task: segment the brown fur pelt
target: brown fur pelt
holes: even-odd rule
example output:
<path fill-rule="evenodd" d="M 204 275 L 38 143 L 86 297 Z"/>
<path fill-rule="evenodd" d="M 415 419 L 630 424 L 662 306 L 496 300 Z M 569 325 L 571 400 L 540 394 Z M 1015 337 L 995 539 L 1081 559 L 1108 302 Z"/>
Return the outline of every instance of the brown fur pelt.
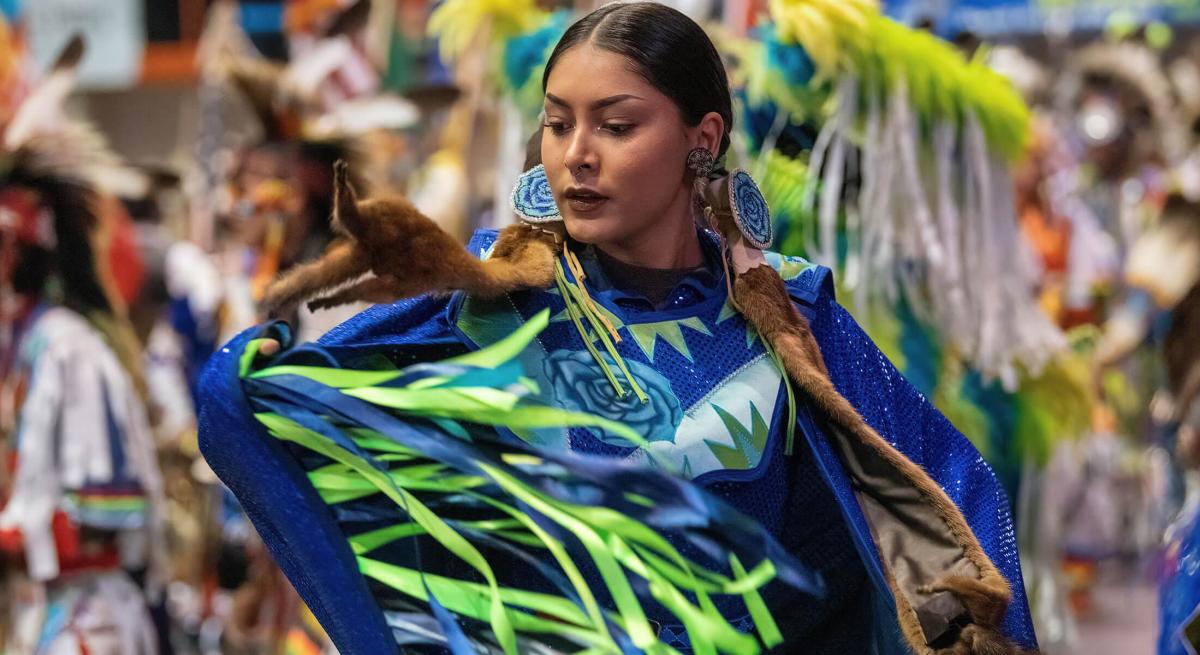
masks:
<path fill-rule="evenodd" d="M 1032 651 L 1028 651 L 1013 644 L 999 629 L 1011 595 L 1005 580 L 997 573 L 982 579 L 963 576 L 950 576 L 920 589 L 920 593 L 952 592 L 962 603 L 974 622 L 964 627 L 953 646 L 935 651 L 939 655 L 1037 655 Z"/>
<path fill-rule="evenodd" d="M 360 301 L 384 303 L 428 293 L 446 293 L 458 290 L 482 297 L 496 297 L 512 289 L 549 286 L 554 280 L 554 261 L 560 249 L 560 235 L 523 224 L 513 225 L 502 231 L 492 257 L 482 262 L 468 253 L 463 246 L 401 196 L 359 200 L 347 177 L 347 164 L 339 161 L 335 166 L 335 204 L 332 226 L 342 238 L 333 242 L 319 260 L 295 267 L 280 277 L 268 288 L 263 303 L 273 312 L 287 312 L 307 298 L 310 310 L 322 309 Z"/>

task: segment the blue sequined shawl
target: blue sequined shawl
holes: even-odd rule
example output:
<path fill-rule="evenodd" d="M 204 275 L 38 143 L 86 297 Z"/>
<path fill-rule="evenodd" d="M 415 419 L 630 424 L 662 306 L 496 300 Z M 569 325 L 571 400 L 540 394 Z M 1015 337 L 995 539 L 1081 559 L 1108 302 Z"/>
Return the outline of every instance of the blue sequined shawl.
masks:
<path fill-rule="evenodd" d="M 302 472 L 279 444 L 266 437 L 250 417 L 236 377 L 237 357 L 246 341 L 262 332 L 262 327 L 245 332 L 220 351 L 208 367 L 202 385 L 201 446 L 212 467 L 237 494 L 274 555 L 343 653 L 373 653 L 395 648 L 384 620 L 330 512 L 305 484 Z M 835 386 L 880 435 L 928 473 L 959 507 L 987 555 L 1012 585 L 1013 597 L 1002 626 L 1005 633 L 1025 648 L 1037 647 L 1022 582 L 1009 501 L 979 453 L 933 406 L 904 379 L 835 299 L 828 270 L 769 254 L 777 269 L 789 268 L 787 288 L 813 330 Z M 832 525 L 824 559 L 813 554 L 809 563 L 827 567 L 844 589 L 870 588 L 864 603 L 844 605 L 855 616 L 848 626 L 860 630 L 854 638 L 823 642 L 836 652 L 856 652 L 868 640 L 876 653 L 909 653 L 896 625 L 895 608 L 869 527 L 841 462 L 804 403 L 800 405 L 796 453 L 790 457 L 766 457 L 750 479 L 706 482 L 731 504 L 769 526 L 786 542 L 785 525 Z M 458 354 L 471 345 L 460 328 L 461 299 L 423 297 L 372 308 L 331 331 L 319 343 L 340 361 L 348 364 L 382 353 L 400 365 Z M 495 239 L 495 232 L 478 232 L 468 248 L 481 255 Z M 699 293 L 724 293 L 723 284 L 691 283 Z M 769 501 L 790 496 L 799 502 Z M 772 447 L 782 449 L 781 440 L 775 437 Z M 661 637 L 673 638 L 668 625 Z M 686 307 L 668 308 L 678 315 Z"/>

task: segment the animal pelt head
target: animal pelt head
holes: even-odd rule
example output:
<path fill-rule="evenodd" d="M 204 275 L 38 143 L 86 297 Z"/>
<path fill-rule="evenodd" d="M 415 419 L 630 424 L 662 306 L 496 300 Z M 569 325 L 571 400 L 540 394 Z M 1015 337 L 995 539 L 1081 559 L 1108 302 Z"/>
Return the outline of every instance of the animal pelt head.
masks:
<path fill-rule="evenodd" d="M 324 308 L 360 301 L 383 303 L 424 294 L 461 290 L 473 295 L 492 297 L 521 288 L 543 288 L 553 282 L 555 258 L 561 250 L 562 236 L 558 231 L 520 224 L 504 229 L 489 260 L 481 262 L 466 251 L 463 246 L 402 196 L 360 199 L 349 177 L 346 162 L 338 162 L 334 169 L 334 201 L 333 230 L 343 238 L 332 245 L 319 260 L 293 268 L 267 288 L 264 303 L 273 312 L 287 311 L 304 299 L 317 297 L 309 307 Z M 320 294 L 356 282 L 327 296 Z M 357 280 L 369 272 L 369 278 Z"/>

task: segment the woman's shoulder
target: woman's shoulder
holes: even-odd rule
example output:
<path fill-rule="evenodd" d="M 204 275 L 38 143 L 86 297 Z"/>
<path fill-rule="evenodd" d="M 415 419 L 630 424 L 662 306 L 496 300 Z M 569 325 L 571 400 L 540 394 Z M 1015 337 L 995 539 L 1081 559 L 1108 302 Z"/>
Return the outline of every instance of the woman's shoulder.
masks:
<path fill-rule="evenodd" d="M 802 303 L 813 305 L 823 297 L 834 300 L 834 288 L 832 272 L 829 268 L 809 261 L 802 257 L 782 254 L 774 251 L 763 251 L 767 264 L 777 271 L 794 299 Z M 497 228 L 482 228 L 475 231 L 466 245 L 467 251 L 481 259 L 487 259 L 498 239 L 500 232 Z"/>
<path fill-rule="evenodd" d="M 814 306 L 821 300 L 834 300 L 834 288 L 832 271 L 827 267 L 811 262 L 802 257 L 781 254 L 773 251 L 763 251 L 767 264 L 777 271 L 793 299 L 803 305 Z"/>
<path fill-rule="evenodd" d="M 764 251 L 765 262 L 779 273 L 790 295 L 811 319 L 811 310 L 819 306 L 831 305 L 836 303 L 832 270 L 827 267 L 809 261 L 803 257 L 787 255 L 772 251 Z M 487 259 L 492 252 L 499 238 L 500 230 L 495 228 L 480 228 L 473 233 L 465 247 L 471 254 L 480 259 Z M 377 321 L 385 318 L 388 313 L 387 309 L 377 307 L 357 317 L 359 321 Z"/>
<path fill-rule="evenodd" d="M 500 234 L 500 230 L 496 228 L 480 228 L 475 230 L 469 239 L 466 245 L 466 249 L 473 255 L 480 259 L 487 259 L 496 243 Z"/>
<path fill-rule="evenodd" d="M 442 295 L 425 295 L 386 304 L 373 305 L 332 328 L 316 341 L 321 347 L 376 344 L 382 345 L 439 340 L 450 335 L 450 328 L 446 315 L 450 297 Z"/>

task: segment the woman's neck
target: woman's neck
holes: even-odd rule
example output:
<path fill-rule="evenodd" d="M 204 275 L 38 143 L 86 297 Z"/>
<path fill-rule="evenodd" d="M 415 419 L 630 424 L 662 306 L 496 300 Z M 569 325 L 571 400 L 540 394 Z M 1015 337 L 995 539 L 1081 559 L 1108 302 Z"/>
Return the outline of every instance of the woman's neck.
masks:
<path fill-rule="evenodd" d="M 691 269 L 703 265 L 705 259 L 694 222 L 689 212 L 684 218 L 659 221 L 650 229 L 626 241 L 593 244 L 609 257 L 627 265 L 651 269 Z"/>

